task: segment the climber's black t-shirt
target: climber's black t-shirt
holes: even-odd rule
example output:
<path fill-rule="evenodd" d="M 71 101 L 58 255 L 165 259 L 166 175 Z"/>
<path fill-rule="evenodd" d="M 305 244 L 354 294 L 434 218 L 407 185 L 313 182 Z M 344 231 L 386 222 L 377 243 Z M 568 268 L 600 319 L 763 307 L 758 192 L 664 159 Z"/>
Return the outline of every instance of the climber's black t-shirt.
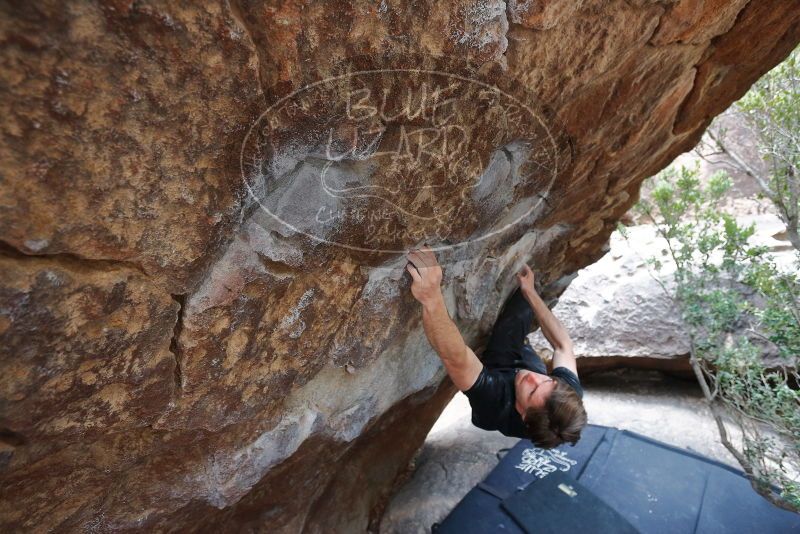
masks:
<path fill-rule="evenodd" d="M 463 393 L 468 397 L 472 410 L 472 423 L 476 426 L 485 430 L 497 430 L 507 436 L 523 438 L 527 438 L 522 417 L 517 411 L 515 406 L 516 400 L 515 395 L 514 380 L 517 368 L 487 368 L 485 365 L 472 387 Z M 583 390 L 575 373 L 564 367 L 557 367 L 548 375 L 562 379 L 568 384 L 575 389 L 579 396 L 583 398 Z"/>

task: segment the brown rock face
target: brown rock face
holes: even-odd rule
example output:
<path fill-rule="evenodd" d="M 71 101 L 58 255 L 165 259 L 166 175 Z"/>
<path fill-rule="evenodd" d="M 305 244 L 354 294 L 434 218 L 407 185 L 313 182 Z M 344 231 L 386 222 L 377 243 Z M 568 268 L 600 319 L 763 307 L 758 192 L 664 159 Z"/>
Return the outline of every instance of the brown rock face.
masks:
<path fill-rule="evenodd" d="M 402 250 L 428 240 L 440 248 L 448 307 L 470 346 L 479 350 L 522 261 L 528 261 L 558 292 L 569 274 L 600 257 L 616 221 L 635 200 L 641 181 L 693 146 L 710 121 L 800 41 L 800 10 L 794 0 L 680 1 L 564 0 L 541 2 L 414 2 L 267 2 L 232 0 L 223 2 L 31 2 L 0 6 L 0 448 L 0 527 L 3 531 L 250 530 L 269 532 L 374 531 L 392 485 L 455 390 L 422 333 L 419 306 L 411 298 Z"/>

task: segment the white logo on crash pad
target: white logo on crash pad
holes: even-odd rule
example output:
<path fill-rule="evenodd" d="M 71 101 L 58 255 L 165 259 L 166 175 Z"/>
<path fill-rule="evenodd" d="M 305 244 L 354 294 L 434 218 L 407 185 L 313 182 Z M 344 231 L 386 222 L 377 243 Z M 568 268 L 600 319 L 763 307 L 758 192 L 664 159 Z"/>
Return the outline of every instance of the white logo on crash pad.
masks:
<path fill-rule="evenodd" d="M 523 450 L 521 461 L 515 467 L 527 473 L 533 473 L 540 479 L 557 470 L 567 472 L 578 462 L 569 458 L 564 452 L 557 450 L 545 450 L 533 448 Z"/>

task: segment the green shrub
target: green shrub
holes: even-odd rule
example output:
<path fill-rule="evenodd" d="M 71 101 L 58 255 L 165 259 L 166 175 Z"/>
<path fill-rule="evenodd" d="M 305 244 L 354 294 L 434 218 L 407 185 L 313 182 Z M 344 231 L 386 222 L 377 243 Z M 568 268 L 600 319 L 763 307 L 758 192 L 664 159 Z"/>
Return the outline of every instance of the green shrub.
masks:
<path fill-rule="evenodd" d="M 699 180 L 697 169 L 670 167 L 658 175 L 650 198 L 639 202 L 637 209 L 652 219 L 676 267 L 674 298 L 682 314 L 690 340 L 692 366 L 714 415 L 722 441 L 740 463 L 757 491 L 779 506 L 800 512 L 800 396 L 797 389 L 800 342 L 800 280 L 797 275 L 800 262 L 791 270 L 781 270 L 767 249 L 749 244 L 756 227 L 745 227 L 720 209 L 721 200 L 731 185 L 731 179 L 723 173 L 716 173 L 704 187 Z M 651 259 L 650 263 L 656 270 L 662 266 L 661 260 Z M 769 349 L 778 356 L 766 361 Z"/>

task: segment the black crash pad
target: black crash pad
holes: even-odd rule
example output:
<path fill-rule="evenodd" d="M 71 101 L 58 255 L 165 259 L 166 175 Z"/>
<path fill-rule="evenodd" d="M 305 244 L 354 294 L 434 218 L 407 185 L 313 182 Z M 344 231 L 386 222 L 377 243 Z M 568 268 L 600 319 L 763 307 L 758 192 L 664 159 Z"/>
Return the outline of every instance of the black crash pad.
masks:
<path fill-rule="evenodd" d="M 555 471 L 534 484 L 530 484 L 523 490 L 516 492 L 501 502 L 501 506 L 527 534 L 561 534 L 567 532 L 582 532 L 590 524 L 592 534 L 637 534 L 636 530 L 627 520 L 572 477 L 560 471 Z"/>
<path fill-rule="evenodd" d="M 757 494 L 740 471 L 690 451 L 671 446 L 632 432 L 589 424 L 576 447 L 566 445 L 550 451 L 535 448 L 528 440 L 520 440 L 480 484 L 473 488 L 442 522 L 431 527 L 435 534 L 503 532 L 512 533 L 547 532 L 543 519 L 569 515 L 569 524 L 552 530 L 564 532 L 596 532 L 597 515 L 609 520 L 619 514 L 618 532 L 626 532 L 629 527 L 644 533 L 765 533 L 800 532 L 800 516 L 776 507 Z M 574 480 L 583 495 L 591 493 L 580 506 L 593 508 L 592 512 L 574 513 L 575 501 L 561 500 L 570 506 L 558 507 L 554 501 L 545 503 L 541 495 L 551 491 L 563 480 Z M 509 513 L 509 508 L 522 502 L 526 511 L 523 515 Z"/>

